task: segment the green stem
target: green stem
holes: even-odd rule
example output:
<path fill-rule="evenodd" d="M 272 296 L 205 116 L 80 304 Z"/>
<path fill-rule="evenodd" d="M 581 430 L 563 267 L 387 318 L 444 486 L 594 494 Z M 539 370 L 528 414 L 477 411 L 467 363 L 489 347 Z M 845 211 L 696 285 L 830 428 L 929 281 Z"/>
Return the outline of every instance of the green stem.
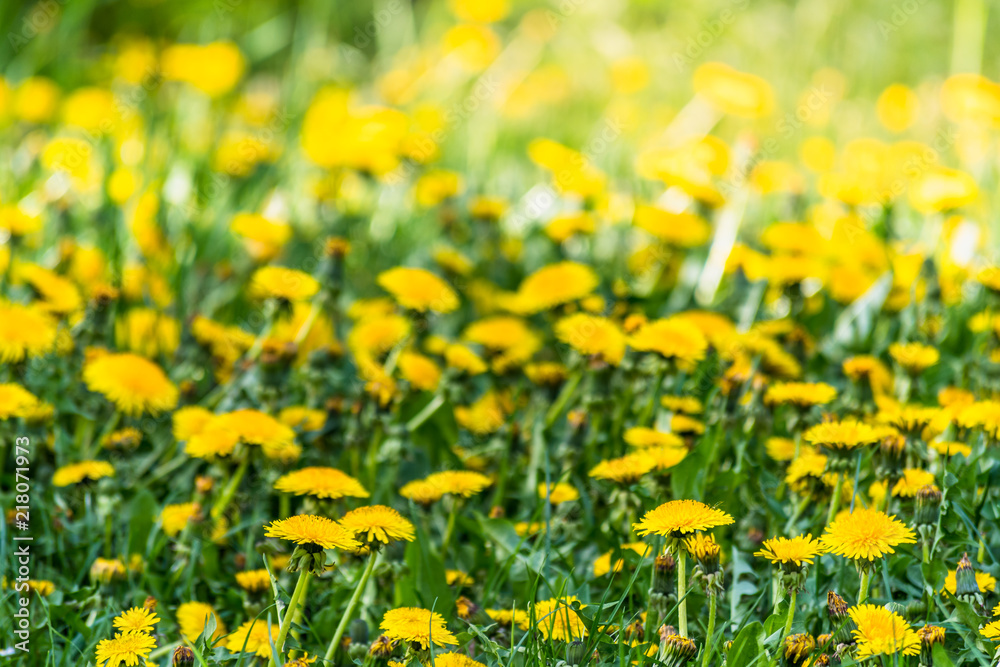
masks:
<path fill-rule="evenodd" d="M 678 604 L 678 617 L 679 635 L 683 638 L 688 637 L 687 630 L 686 571 L 686 554 L 682 547 L 677 550 L 678 555 L 677 560 Z"/>
<path fill-rule="evenodd" d="M 870 573 L 866 570 L 861 572 L 860 584 L 860 588 L 858 602 L 859 605 L 865 603 L 868 597 L 870 582 Z"/>
<path fill-rule="evenodd" d="M 927 539 L 921 539 L 922 555 L 922 564 L 929 564 L 930 560 L 929 555 L 929 543 Z"/>
<path fill-rule="evenodd" d="M 249 465 L 249 456 L 246 456 L 240 464 L 223 493 L 216 502 L 211 511 L 212 518 L 218 518 L 225 510 L 229 502 L 235 493 Z"/>
<path fill-rule="evenodd" d="M 797 588 L 793 588 L 790 592 L 789 605 L 788 611 L 782 637 L 782 641 L 789 635 L 793 623 L 797 597 Z"/>
<path fill-rule="evenodd" d="M 310 573 L 308 568 L 303 567 L 300 571 L 300 575 L 287 608 L 284 614 L 277 639 L 274 646 L 279 656 L 282 654 L 283 646 L 289 632 L 296 611 L 302 599 Z M 274 657 L 272 653 L 268 662 L 269 667 L 275 667 Z"/>
<path fill-rule="evenodd" d="M 442 545 L 441 553 L 442 563 L 446 563 L 446 556 L 449 549 L 454 532 L 455 525 L 458 512 L 458 503 L 456 499 L 453 503 Z"/>
<path fill-rule="evenodd" d="M 705 645 L 703 652 L 702 667 L 707 667 L 714 645 L 713 639 L 714 635 L 716 620 L 716 611 L 717 603 L 715 593 L 709 593 L 709 617 Z"/>
<path fill-rule="evenodd" d="M 334 656 L 349 622 L 358 603 L 365 587 L 372 574 L 378 555 L 378 551 L 373 551 L 370 556 L 368 563 L 341 619 L 325 654 L 323 662 L 330 663 Z"/>
<path fill-rule="evenodd" d="M 583 370 L 578 370 L 575 374 L 574 373 L 563 387 L 556 401 L 550 408 L 545 417 L 545 429 L 550 428 L 562 413 L 583 377 Z"/>
<path fill-rule="evenodd" d="M 638 422 L 638 426 L 650 426 L 655 411 L 661 388 L 667 372 L 667 366 L 663 363 L 657 372 L 652 385 L 649 399 Z"/>
<path fill-rule="evenodd" d="M 826 526 L 831 524 L 839 509 L 841 500 L 844 477 L 844 473 L 842 470 L 838 475 L 833 491 L 826 521 Z"/>

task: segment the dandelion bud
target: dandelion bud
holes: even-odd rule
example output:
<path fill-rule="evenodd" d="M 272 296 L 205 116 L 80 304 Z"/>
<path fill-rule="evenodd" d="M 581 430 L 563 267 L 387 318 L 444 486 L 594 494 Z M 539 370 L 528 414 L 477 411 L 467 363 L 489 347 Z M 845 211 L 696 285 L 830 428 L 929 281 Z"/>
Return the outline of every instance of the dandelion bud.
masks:
<path fill-rule="evenodd" d="M 498 505 L 494 505 L 496 506 L 491 507 L 489 514 L 489 518 L 494 519 L 500 519 L 505 517 L 505 511 L 503 507 Z"/>
<path fill-rule="evenodd" d="M 384 635 L 380 635 L 370 646 L 369 653 L 373 658 L 385 659 L 389 658 L 393 653 L 396 646 L 395 642 Z"/>
<path fill-rule="evenodd" d="M 340 237 L 329 237 L 324 244 L 324 254 L 329 257 L 342 259 L 350 252 L 351 246 L 350 242 L 346 238 Z"/>
<path fill-rule="evenodd" d="M 179 646 L 173 651 L 172 663 L 173 667 L 191 667 L 194 663 L 195 657 L 193 651 L 189 648 L 185 646 Z"/>
<path fill-rule="evenodd" d="M 105 449 L 123 451 L 131 451 L 138 447 L 142 440 L 142 436 L 141 432 L 134 428 L 125 428 L 116 431 L 109 435 L 104 444 Z"/>
<path fill-rule="evenodd" d="M 465 596 L 461 596 L 456 600 L 457 614 L 461 619 L 471 623 L 482 625 L 489 624 L 490 620 L 485 614 L 480 606 Z"/>
<path fill-rule="evenodd" d="M 920 654 L 920 663 L 921 667 L 932 667 L 933 663 L 933 645 L 938 644 L 943 645 L 945 641 L 945 629 L 941 627 L 930 625 L 926 625 L 917 630 L 917 635 L 920 640 L 921 647 Z"/>
<path fill-rule="evenodd" d="M 884 606 L 892 612 L 906 618 L 907 612 L 908 611 L 907 606 L 895 601 L 891 601 Z"/>
<path fill-rule="evenodd" d="M 935 525 L 939 518 L 942 499 L 942 492 L 934 485 L 925 485 L 916 491 L 915 502 L 915 524 L 918 526 Z"/>
<path fill-rule="evenodd" d="M 151 612 L 155 612 L 158 603 L 155 598 L 151 596 L 147 596 L 143 604 L 143 608 Z"/>
<path fill-rule="evenodd" d="M 846 602 L 843 598 L 833 591 L 828 591 L 828 614 L 832 622 L 836 623 L 845 619 L 848 615 L 848 606 Z"/>
<path fill-rule="evenodd" d="M 853 632 L 856 628 L 855 624 L 850 618 L 848 611 L 848 605 L 845 600 L 833 591 L 828 591 L 828 614 L 836 639 L 839 643 L 848 644 L 853 641 Z"/>
<path fill-rule="evenodd" d="M 654 561 L 654 570 L 652 580 L 652 586 L 650 592 L 666 596 L 673 593 L 674 571 L 677 563 L 671 554 L 664 554 L 656 557 Z"/>
<path fill-rule="evenodd" d="M 973 601 L 981 599 L 981 592 L 976 580 L 975 571 L 967 553 L 965 553 L 957 566 L 955 579 L 956 583 L 955 594 L 961 600 L 972 603 Z"/>
<path fill-rule="evenodd" d="M 914 619 L 922 617 L 926 614 L 927 606 L 925 602 L 921 599 L 918 599 L 907 604 L 905 617 Z"/>
<path fill-rule="evenodd" d="M 569 666 L 578 665 L 583 663 L 587 654 L 586 646 L 581 640 L 575 640 L 568 645 L 566 654 L 567 656 L 566 661 Z"/>
<path fill-rule="evenodd" d="M 696 645 L 693 640 L 682 637 L 676 634 L 671 634 L 663 637 L 661 628 L 661 644 L 660 653 L 662 662 L 668 667 L 682 667 L 696 655 L 698 650 Z"/>
<path fill-rule="evenodd" d="M 198 494 L 205 495 L 210 493 L 214 486 L 214 480 L 208 476 L 197 476 L 195 479 L 195 489 Z"/>
<path fill-rule="evenodd" d="M 784 663 L 789 667 L 798 667 L 805 664 L 809 656 L 816 647 L 816 641 L 810 634 L 806 633 L 790 635 L 784 639 L 783 650 Z"/>
<path fill-rule="evenodd" d="M 711 535 L 698 534 L 693 537 L 686 539 L 684 543 L 687 550 L 693 557 L 696 561 L 699 567 L 705 575 L 712 575 L 718 571 L 719 565 L 720 548 Z"/>
<path fill-rule="evenodd" d="M 811 667 L 829 667 L 831 663 L 830 656 L 824 653 L 817 656 L 813 661 Z"/>

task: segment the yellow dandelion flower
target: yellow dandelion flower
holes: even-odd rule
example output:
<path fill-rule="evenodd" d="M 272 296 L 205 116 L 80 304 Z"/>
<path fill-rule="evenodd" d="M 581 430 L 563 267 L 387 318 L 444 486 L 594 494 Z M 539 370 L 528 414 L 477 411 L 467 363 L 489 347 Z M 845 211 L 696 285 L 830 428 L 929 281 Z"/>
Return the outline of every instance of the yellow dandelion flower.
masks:
<path fill-rule="evenodd" d="M 817 480 L 823 479 L 826 469 L 828 460 L 828 456 L 812 451 L 801 451 L 799 457 L 792 461 L 788 468 L 785 479 L 787 484 L 798 493 L 804 493 L 810 491 L 813 483 Z"/>
<path fill-rule="evenodd" d="M 578 313 L 558 320 L 554 327 L 555 336 L 561 341 L 569 345 L 580 354 L 594 356 L 609 364 L 617 366 L 624 356 L 626 348 L 626 336 L 616 323 L 606 318 L 582 313 Z"/>
<path fill-rule="evenodd" d="M 6 420 L 12 418 L 22 418 L 28 416 L 32 410 L 39 405 L 38 399 L 31 393 L 19 385 L 11 383 L 2 383 L 0 387 L 0 420 Z"/>
<path fill-rule="evenodd" d="M 827 551 L 850 559 L 872 561 L 894 551 L 893 547 L 903 544 L 916 543 L 914 532 L 906 525 L 881 511 L 865 508 L 857 508 L 854 512 L 841 514 L 829 525 L 821 538 L 821 543 Z"/>
<path fill-rule="evenodd" d="M 848 612 L 856 627 L 853 633 L 857 646 L 858 658 L 865 658 L 877 655 L 893 655 L 899 653 L 906 655 L 917 655 L 920 650 L 920 640 L 916 633 L 902 616 L 884 607 L 870 604 L 866 604 L 850 608 Z"/>
<path fill-rule="evenodd" d="M 695 91 L 714 107 L 722 112 L 742 117 L 757 118 L 768 115 L 774 109 L 774 94 L 769 82 L 755 75 L 739 71 L 723 63 L 717 62 L 709 62 L 701 65 L 694 71 L 693 80 Z"/>
<path fill-rule="evenodd" d="M 164 532 L 170 537 L 174 537 L 180 533 L 190 522 L 199 520 L 201 516 L 201 507 L 199 503 L 190 502 L 188 503 L 174 504 L 165 506 L 161 514 L 160 518 Z"/>
<path fill-rule="evenodd" d="M 319 289 L 319 283 L 311 276 L 303 272 L 285 267 L 277 266 L 266 266 L 258 269 L 251 278 L 250 289 L 251 294 L 260 299 L 273 298 L 291 302 L 306 301 L 316 294 Z"/>
<path fill-rule="evenodd" d="M 58 315 L 67 315 L 81 309 L 83 301 L 77 288 L 72 281 L 46 268 L 33 264 L 24 264 L 17 267 L 16 277 L 30 286 L 32 290 L 40 299 L 37 303 L 38 307 L 48 312 Z"/>
<path fill-rule="evenodd" d="M 276 490 L 297 495 L 310 495 L 325 499 L 337 499 L 345 497 L 366 498 L 370 495 L 358 480 L 337 469 L 328 467 L 308 467 L 282 475 L 273 485 Z"/>
<path fill-rule="evenodd" d="M 510 305 L 512 311 L 527 314 L 533 314 L 560 305 L 581 299 L 589 295 L 599 284 L 598 277 L 591 267 L 575 262 L 565 261 L 543 267 L 523 280 Z"/>
<path fill-rule="evenodd" d="M 430 505 L 439 500 L 443 497 L 444 493 L 440 486 L 432 482 L 425 480 L 417 480 L 405 484 L 400 490 L 400 495 L 419 504 L 426 506 Z"/>
<path fill-rule="evenodd" d="M 983 626 L 980 630 L 981 635 L 989 639 L 996 641 L 1000 640 L 1000 620 L 993 621 Z"/>
<path fill-rule="evenodd" d="M 318 431 L 326 424 L 327 415 L 324 410 L 308 408 L 304 406 L 289 406 L 281 410 L 278 416 L 278 420 L 283 424 L 294 429 L 299 429 L 304 432 Z"/>
<path fill-rule="evenodd" d="M 708 506 L 698 501 L 685 499 L 669 501 L 646 513 L 640 522 L 632 525 L 637 535 L 641 536 L 653 534 L 669 537 L 676 537 L 697 531 L 707 530 L 719 526 L 732 524 L 735 520 L 725 512 Z"/>
<path fill-rule="evenodd" d="M 547 499 L 553 505 L 558 505 L 565 502 L 570 502 L 578 500 L 580 496 L 578 490 L 571 484 L 559 482 L 551 485 L 541 484 L 538 485 L 538 496 L 542 499 Z"/>
<path fill-rule="evenodd" d="M 704 359 L 708 346 L 708 341 L 700 329 L 689 321 L 677 318 L 667 318 L 653 321 L 642 325 L 628 340 L 630 346 L 639 351 L 655 352 L 666 358 L 690 363 Z"/>
<path fill-rule="evenodd" d="M 18 238 L 39 231 L 42 227 L 42 221 L 40 216 L 34 215 L 30 215 L 19 207 L 9 205 L 7 206 L 0 206 L 0 230 L 6 231 L 11 237 Z"/>
<path fill-rule="evenodd" d="M 296 515 L 286 519 L 277 520 L 265 526 L 265 536 L 283 539 L 301 545 L 331 549 L 335 548 L 347 550 L 356 550 L 361 546 L 352 536 L 350 532 L 331 519 L 313 515 Z"/>
<path fill-rule="evenodd" d="M 198 458 L 210 459 L 217 456 L 229 456 L 240 442 L 239 434 L 217 423 L 213 415 L 211 421 L 197 433 L 191 435 L 185 446 L 185 453 L 190 456 Z"/>
<path fill-rule="evenodd" d="M 235 214 L 230 224 L 230 228 L 234 233 L 242 238 L 247 251 L 256 261 L 268 261 L 274 258 L 292 236 L 292 229 L 288 224 L 270 219 L 262 215 L 245 212 Z"/>
<path fill-rule="evenodd" d="M 103 639 L 97 644 L 95 660 L 97 667 L 118 667 L 122 665 L 133 667 L 140 664 L 140 659 L 145 660 L 156 645 L 156 641 L 149 633 L 132 630 L 115 634 L 114 639 Z"/>
<path fill-rule="evenodd" d="M 217 41 L 205 45 L 191 44 L 175 44 L 164 49 L 161 60 L 161 67 L 165 80 L 184 82 L 212 97 L 221 96 L 233 88 L 240 80 L 246 65 L 245 59 L 238 47 L 230 41 Z"/>
<path fill-rule="evenodd" d="M 663 396 L 660 401 L 662 406 L 671 412 L 690 415 L 697 415 L 703 413 L 703 407 L 702 403 L 698 398 L 691 396 Z"/>
<path fill-rule="evenodd" d="M 675 466 L 686 458 L 688 449 L 669 446 L 653 446 L 641 449 L 641 455 L 646 457 L 652 461 L 654 465 L 653 469 L 657 471 L 665 471 Z"/>
<path fill-rule="evenodd" d="M 579 601 L 574 595 L 562 598 L 552 599 L 535 603 L 533 609 L 537 628 L 546 640 L 569 641 L 581 639 L 587 636 L 588 632 L 583 620 L 576 611 L 570 605 Z"/>
<path fill-rule="evenodd" d="M 419 608 L 405 607 L 387 611 L 384 615 L 380 627 L 385 635 L 391 639 L 410 644 L 415 644 L 425 650 L 432 643 L 437 646 L 458 645 L 458 639 L 447 629 L 444 618 L 438 613 Z"/>
<path fill-rule="evenodd" d="M 781 462 L 790 461 L 795 458 L 796 444 L 794 440 L 788 438 L 778 437 L 770 437 L 765 442 L 765 449 L 769 457 L 773 460 Z M 801 444 L 799 447 L 801 453 Z"/>
<path fill-rule="evenodd" d="M 831 402 L 836 398 L 836 389 L 826 383 L 790 382 L 771 384 L 765 393 L 764 400 L 768 405 L 785 404 L 791 404 L 801 408 L 806 408 Z"/>
<path fill-rule="evenodd" d="M 530 626 L 530 620 L 526 611 L 511 608 L 513 609 L 486 609 L 485 612 L 495 622 L 502 626 L 509 626 L 516 625 L 522 630 L 527 630 Z"/>
<path fill-rule="evenodd" d="M 271 580 L 270 575 L 266 569 L 255 569 L 236 573 L 235 578 L 238 585 L 243 589 L 249 592 L 259 592 L 269 590 L 271 586 Z"/>
<path fill-rule="evenodd" d="M 441 370 L 433 360 L 421 354 L 411 351 L 404 351 L 398 356 L 397 363 L 401 376 L 414 388 L 421 391 L 436 391 L 441 378 Z"/>
<path fill-rule="evenodd" d="M 203 633 L 209 617 L 214 617 L 216 624 L 216 629 L 212 639 L 216 639 L 227 634 L 226 628 L 212 606 L 202 602 L 192 601 L 183 603 L 177 608 L 176 617 L 181 635 L 190 642 L 196 641 Z"/>
<path fill-rule="evenodd" d="M 877 431 L 866 424 L 850 419 L 842 421 L 823 422 L 810 428 L 804 434 L 805 440 L 815 445 L 823 447 L 836 452 L 848 451 L 866 445 L 875 443 L 880 439 Z"/>
<path fill-rule="evenodd" d="M 642 450 L 622 457 L 601 461 L 589 471 L 588 475 L 593 478 L 611 481 L 624 485 L 633 484 L 656 467 L 656 462 Z"/>
<path fill-rule="evenodd" d="M 272 624 L 269 626 L 266 622 L 258 620 L 244 623 L 226 638 L 226 648 L 232 653 L 253 653 L 262 658 L 268 658 L 271 654 L 270 645 L 276 641 L 280 630 L 280 626 Z"/>
<path fill-rule="evenodd" d="M 348 336 L 347 343 L 348 347 L 357 354 L 362 351 L 374 356 L 382 355 L 395 347 L 409 336 L 411 329 L 411 324 L 409 320 L 401 315 L 394 314 L 368 316 L 356 323 Z"/>
<path fill-rule="evenodd" d="M 793 563 L 798 569 L 804 564 L 812 564 L 814 558 L 824 553 L 824 548 L 820 541 L 813 538 L 811 534 L 797 536 L 792 538 L 778 537 L 766 540 L 762 543 L 760 551 L 755 552 L 755 556 L 761 557 L 786 567 Z"/>
<path fill-rule="evenodd" d="M 57 323 L 47 312 L 35 306 L 25 306 L 0 300 L 0 363 L 16 363 L 26 358 L 40 356 L 50 351 L 55 346 L 57 334 Z"/>
<path fill-rule="evenodd" d="M 447 585 L 452 586 L 470 586 L 474 584 L 474 579 L 466 573 L 460 570 L 449 569 L 445 571 L 445 580 Z"/>
<path fill-rule="evenodd" d="M 153 629 L 160 619 L 151 611 L 143 607 L 134 607 L 117 616 L 113 622 L 114 627 L 123 632 L 135 631 L 139 632 L 152 633 Z"/>
<path fill-rule="evenodd" d="M 509 400 L 502 394 L 493 390 L 489 390 L 479 399 L 470 406 L 455 406 L 454 411 L 455 418 L 459 425 L 477 435 L 485 435 L 496 432 L 506 423 L 507 416 L 511 411 Z"/>
<path fill-rule="evenodd" d="M 928 485 L 933 486 L 935 479 L 934 474 L 922 469 L 908 468 L 903 471 L 903 475 L 892 488 L 892 495 L 897 497 L 910 498 L 914 497 L 920 488 Z"/>
<path fill-rule="evenodd" d="M 482 663 L 477 661 L 463 654 L 455 652 L 438 653 L 434 657 L 434 661 L 435 667 L 487 667 Z"/>
<path fill-rule="evenodd" d="M 136 416 L 146 412 L 155 414 L 172 409 L 176 405 L 179 393 L 176 387 L 157 364 L 141 356 L 125 353 L 123 354 L 104 354 L 86 362 L 83 369 L 83 377 L 88 389 L 103 395 L 123 413 Z"/>
<path fill-rule="evenodd" d="M 711 238 L 712 228 L 701 216 L 693 213 L 684 212 L 676 213 L 649 205 L 638 205 L 635 210 L 633 222 L 635 226 L 649 233 L 665 244 L 678 248 L 692 248 L 703 245 Z"/>
<path fill-rule="evenodd" d="M 683 439 L 674 433 L 659 431 L 655 429 L 647 427 L 632 427 L 625 432 L 624 439 L 629 445 L 640 448 L 654 447 L 677 448 L 681 448 L 685 446 Z"/>
<path fill-rule="evenodd" d="M 59 488 L 79 483 L 85 480 L 94 481 L 106 477 L 114 477 L 115 471 L 111 464 L 103 461 L 89 460 L 61 467 L 53 473 L 52 483 Z"/>
<path fill-rule="evenodd" d="M 450 494 L 468 498 L 478 494 L 487 488 L 492 484 L 491 480 L 483 474 L 470 471 L 444 471 L 429 475 L 425 481 L 438 487 L 443 494 Z"/>
<path fill-rule="evenodd" d="M 929 443 L 931 448 L 939 454 L 945 456 L 949 456 L 958 454 L 967 457 L 971 456 L 972 450 L 971 446 L 960 442 L 936 441 Z"/>
<path fill-rule="evenodd" d="M 616 551 L 625 552 L 623 551 L 630 550 L 643 557 L 653 552 L 651 547 L 644 542 L 622 543 L 619 549 L 613 549 L 601 555 L 594 561 L 593 568 L 593 573 L 595 577 L 600 577 L 609 573 L 613 566 L 614 572 L 620 572 L 624 565 L 624 559 L 620 558 L 616 559 L 613 565 L 611 561 L 612 557 Z"/>
<path fill-rule="evenodd" d="M 401 540 L 409 542 L 413 541 L 415 537 L 415 529 L 412 523 L 405 518 L 397 510 L 381 505 L 376 505 L 358 508 L 347 513 L 340 519 L 339 524 L 355 537 L 367 543 L 380 542 L 386 544 Z"/>
<path fill-rule="evenodd" d="M 444 351 L 445 360 L 449 368 L 454 368 L 473 376 L 485 373 L 488 369 L 486 362 L 477 354 L 466 345 L 458 344 L 449 344 Z"/>
<path fill-rule="evenodd" d="M 856 381 L 867 380 L 874 394 L 885 394 L 891 389 L 892 381 L 892 376 L 888 367 L 877 358 L 869 355 L 859 355 L 845 360 L 842 365 L 845 375 L 852 380 Z"/>
<path fill-rule="evenodd" d="M 402 307 L 421 312 L 430 311 L 440 313 L 452 312 L 460 306 L 458 296 L 446 282 L 431 272 L 417 268 L 397 267 L 380 273 L 377 279 L 378 284 L 391 294 Z"/>
<path fill-rule="evenodd" d="M 935 348 L 917 343 L 894 343 L 889 346 L 889 354 L 903 369 L 912 374 L 917 374 L 937 363 L 940 358 L 940 353 Z"/>

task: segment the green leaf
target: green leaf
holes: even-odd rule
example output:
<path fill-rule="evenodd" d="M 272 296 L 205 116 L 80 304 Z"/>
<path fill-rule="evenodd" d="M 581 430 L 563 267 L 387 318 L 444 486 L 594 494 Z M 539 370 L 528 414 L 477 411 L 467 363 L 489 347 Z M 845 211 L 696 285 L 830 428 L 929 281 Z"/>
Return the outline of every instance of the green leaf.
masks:
<path fill-rule="evenodd" d="M 763 634 L 763 625 L 758 621 L 754 621 L 743 628 L 733 641 L 726 660 L 727 667 L 747 667 L 755 661 L 759 653 L 759 639 Z"/>

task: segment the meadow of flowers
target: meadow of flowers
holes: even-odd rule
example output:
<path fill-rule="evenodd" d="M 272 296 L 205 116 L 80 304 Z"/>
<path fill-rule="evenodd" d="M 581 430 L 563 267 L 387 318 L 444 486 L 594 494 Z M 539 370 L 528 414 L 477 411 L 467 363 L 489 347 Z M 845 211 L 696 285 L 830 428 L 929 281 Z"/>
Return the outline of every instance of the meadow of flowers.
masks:
<path fill-rule="evenodd" d="M 571 667 L 589 665 L 772 667 L 997 665 L 1000 636 L 1000 272 L 997 268 L 1000 84 L 984 0 L 870 6 L 859 3 L 463 0 L 106 2 L 46 0 L 0 7 L 0 444 L 1 664 L 51 666 Z"/>

